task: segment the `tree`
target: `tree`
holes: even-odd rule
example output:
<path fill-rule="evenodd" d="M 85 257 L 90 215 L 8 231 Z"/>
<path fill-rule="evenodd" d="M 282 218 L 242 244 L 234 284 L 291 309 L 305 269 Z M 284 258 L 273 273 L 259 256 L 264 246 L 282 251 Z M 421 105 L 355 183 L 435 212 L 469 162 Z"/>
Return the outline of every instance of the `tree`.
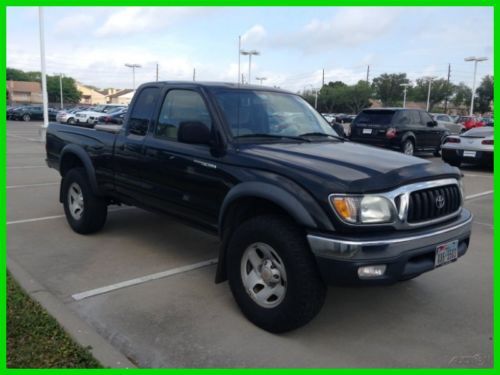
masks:
<path fill-rule="evenodd" d="M 77 90 L 76 83 L 74 79 L 70 77 L 63 77 L 62 82 L 63 100 L 65 104 L 69 103 L 74 104 L 79 102 L 82 94 Z M 49 102 L 54 103 L 60 103 L 60 79 L 58 75 L 56 76 L 47 76 L 47 91 Z"/>
<path fill-rule="evenodd" d="M 471 88 L 466 85 L 465 83 L 461 82 L 459 84 L 454 86 L 453 91 L 453 95 L 451 101 L 452 103 L 455 107 L 466 106 L 470 103 L 472 92 Z"/>
<path fill-rule="evenodd" d="M 487 74 L 482 80 L 480 85 L 476 91 L 476 97 L 474 105 L 474 110 L 481 113 L 490 112 L 491 110 L 490 104 L 493 100 L 494 92 L 493 88 L 494 86 L 494 77 Z"/>
<path fill-rule="evenodd" d="M 21 81 L 26 81 L 37 82 L 41 81 L 41 73 L 39 72 L 25 72 L 21 70 L 12 68 L 7 68 L 6 71 L 6 79 L 8 80 Z"/>
<path fill-rule="evenodd" d="M 372 86 L 375 97 L 381 100 L 384 106 L 392 106 L 397 105 L 402 102 L 403 98 L 403 93 L 404 89 L 402 84 L 407 84 L 410 82 L 405 73 L 399 73 L 389 74 L 385 73 L 373 79 Z"/>
<path fill-rule="evenodd" d="M 437 104 L 443 102 L 447 98 L 451 96 L 453 92 L 453 85 L 445 79 L 437 79 L 432 81 L 431 86 L 431 93 L 429 101 L 429 111 L 432 112 L 433 107 Z M 429 81 L 424 78 L 417 79 L 414 87 L 409 91 L 408 98 L 415 101 L 427 102 L 428 93 L 429 85 Z"/>

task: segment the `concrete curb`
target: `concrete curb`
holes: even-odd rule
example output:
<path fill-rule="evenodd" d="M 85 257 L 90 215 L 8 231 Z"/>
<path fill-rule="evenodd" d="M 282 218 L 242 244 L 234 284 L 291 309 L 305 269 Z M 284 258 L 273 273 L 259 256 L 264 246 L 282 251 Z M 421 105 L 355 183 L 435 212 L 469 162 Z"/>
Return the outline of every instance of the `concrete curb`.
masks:
<path fill-rule="evenodd" d="M 137 368 L 132 362 L 95 331 L 92 327 L 82 320 L 79 317 L 39 283 L 13 259 L 8 258 L 8 269 L 14 278 L 30 297 L 39 302 L 50 315 L 55 318 L 68 334 L 80 345 L 84 347 L 89 347 L 92 354 L 104 367 L 117 368 Z"/>

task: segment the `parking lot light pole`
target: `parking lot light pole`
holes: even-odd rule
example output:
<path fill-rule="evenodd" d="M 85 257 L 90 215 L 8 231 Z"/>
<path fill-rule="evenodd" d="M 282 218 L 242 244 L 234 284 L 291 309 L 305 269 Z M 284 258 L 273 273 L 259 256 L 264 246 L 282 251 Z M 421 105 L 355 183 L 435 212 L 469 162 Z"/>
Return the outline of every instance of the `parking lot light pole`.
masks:
<path fill-rule="evenodd" d="M 243 50 L 240 50 L 240 54 L 249 57 L 249 61 L 248 72 L 247 83 L 250 84 L 251 82 L 251 63 L 252 57 L 253 55 L 257 56 L 260 55 L 260 52 L 255 50 L 251 50 L 247 51 Z"/>
<path fill-rule="evenodd" d="M 479 62 L 488 60 L 487 57 L 478 57 L 473 56 L 466 58 L 463 60 L 467 62 L 474 61 L 474 71 L 473 80 L 472 93 L 470 111 L 470 116 L 474 115 L 473 114 L 473 110 L 475 94 L 476 77 L 477 69 L 477 63 Z"/>
<path fill-rule="evenodd" d="M 261 86 L 263 85 L 263 81 L 268 79 L 266 78 L 268 77 L 256 77 L 255 79 L 258 81 L 260 81 Z"/>
<path fill-rule="evenodd" d="M 132 68 L 133 76 L 133 89 L 135 92 L 135 69 L 137 68 L 141 68 L 141 65 L 137 64 L 130 64 L 128 63 L 124 65 L 127 67 Z"/>
<path fill-rule="evenodd" d="M 404 87 L 404 93 L 403 104 L 403 108 L 406 108 L 406 99 L 407 91 L 407 87 L 411 85 L 409 83 L 405 83 L 400 85 Z"/>
<path fill-rule="evenodd" d="M 44 26 L 43 7 L 39 7 L 39 31 L 40 45 L 41 67 L 42 94 L 43 106 L 43 124 L 40 130 L 41 141 L 45 142 L 46 138 L 46 134 L 48 126 L 48 100 L 46 78 L 46 66 L 45 55 L 44 32 Z"/>
<path fill-rule="evenodd" d="M 430 100 L 431 88 L 432 80 L 436 78 L 434 77 L 424 77 L 428 82 L 428 91 L 427 100 L 426 111 L 429 111 L 430 104 Z"/>

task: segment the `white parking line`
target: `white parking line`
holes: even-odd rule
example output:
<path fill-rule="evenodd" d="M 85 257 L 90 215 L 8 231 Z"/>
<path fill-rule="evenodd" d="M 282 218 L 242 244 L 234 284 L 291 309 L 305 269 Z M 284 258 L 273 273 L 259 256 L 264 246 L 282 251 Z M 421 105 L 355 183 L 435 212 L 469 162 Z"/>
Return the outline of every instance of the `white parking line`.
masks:
<path fill-rule="evenodd" d="M 475 224 L 476 224 L 489 227 L 489 228 L 493 228 L 493 225 L 491 224 L 481 222 L 475 221 L 472 222 Z"/>
<path fill-rule="evenodd" d="M 491 174 L 464 174 L 465 177 L 474 177 L 472 178 L 478 177 L 489 178 L 493 178 L 493 175 Z"/>
<path fill-rule="evenodd" d="M 56 219 L 63 218 L 66 216 L 64 215 L 54 215 L 52 216 L 41 217 L 35 218 L 23 219 L 21 220 L 7 221 L 6 225 L 11 225 L 27 223 L 34 222 L 52 220 Z M 108 210 L 108 212 L 114 212 L 131 209 L 135 209 L 137 207 L 131 206 L 126 206 L 124 207 L 119 207 Z"/>
<path fill-rule="evenodd" d="M 128 287 L 171 276 L 176 275 L 194 270 L 216 264 L 218 261 L 217 257 L 208 260 L 180 267 L 157 273 L 147 275 L 98 288 L 72 295 L 72 299 L 79 301 L 91 297 Z"/>
<path fill-rule="evenodd" d="M 7 189 L 13 189 L 24 188 L 37 187 L 46 186 L 59 185 L 59 182 L 50 182 L 46 183 L 33 184 L 17 185 L 13 185 L 7 186 Z"/>
<path fill-rule="evenodd" d="M 8 166 L 7 169 L 27 169 L 44 168 L 48 168 L 48 166 L 46 165 L 38 165 L 34 166 Z"/>
<path fill-rule="evenodd" d="M 34 142 L 41 142 L 41 140 L 39 137 L 38 139 L 32 138 L 23 137 L 11 134 L 9 134 L 6 136 L 24 140 Z"/>
<path fill-rule="evenodd" d="M 465 197 L 465 200 L 468 200 L 484 196 L 488 195 L 493 194 L 494 191 L 492 190 L 488 191 L 486 191 L 481 193 L 473 194 Z"/>

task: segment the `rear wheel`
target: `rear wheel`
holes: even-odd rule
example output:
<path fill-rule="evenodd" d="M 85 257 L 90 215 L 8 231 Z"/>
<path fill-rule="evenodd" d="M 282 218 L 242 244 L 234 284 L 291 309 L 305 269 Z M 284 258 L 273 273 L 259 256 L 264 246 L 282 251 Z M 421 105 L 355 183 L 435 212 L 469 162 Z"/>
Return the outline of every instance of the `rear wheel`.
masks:
<path fill-rule="evenodd" d="M 309 248 L 304 235 L 295 225 L 284 217 L 273 215 L 266 215 L 250 219 L 239 226 L 232 235 L 229 243 L 226 267 L 231 290 L 236 301 L 245 316 L 256 325 L 268 331 L 277 333 L 295 329 L 308 323 L 319 311 L 324 303 L 326 288 L 319 275 L 314 258 Z"/>
<path fill-rule="evenodd" d="M 75 232 L 82 234 L 88 234 L 98 231 L 104 226 L 107 216 L 107 204 L 104 199 L 95 195 L 90 185 L 85 169 L 81 168 L 74 168 L 69 171 L 64 178 L 62 184 L 63 201 L 65 213 L 68 223 Z"/>
<path fill-rule="evenodd" d="M 68 124 L 73 125 L 75 124 L 75 119 L 73 118 L 69 118 L 67 121 Z"/>
<path fill-rule="evenodd" d="M 410 139 L 406 139 L 402 144 L 401 146 L 401 150 L 404 154 L 409 155 L 413 155 L 415 150 L 414 146 L 414 142 Z"/>
<path fill-rule="evenodd" d="M 31 118 L 29 114 L 24 114 L 22 118 L 23 118 L 23 121 L 27 122 L 31 120 Z"/>

